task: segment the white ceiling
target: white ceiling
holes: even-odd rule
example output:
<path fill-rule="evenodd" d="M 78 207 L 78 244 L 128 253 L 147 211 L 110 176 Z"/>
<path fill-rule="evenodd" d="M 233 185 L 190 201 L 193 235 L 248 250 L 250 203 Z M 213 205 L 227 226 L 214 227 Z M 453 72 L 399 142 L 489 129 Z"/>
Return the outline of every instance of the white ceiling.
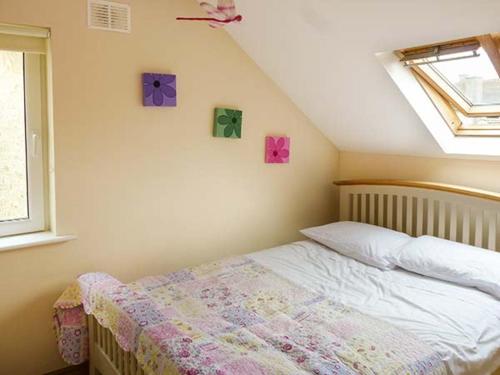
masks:
<path fill-rule="evenodd" d="M 229 26 L 227 30 L 250 56 L 289 96 L 298 106 L 339 149 L 353 151 L 437 156 L 444 154 L 440 148 L 375 56 L 376 53 L 440 41 L 500 31 L 500 0 L 236 0 L 237 8 L 244 17 L 242 24 Z"/>

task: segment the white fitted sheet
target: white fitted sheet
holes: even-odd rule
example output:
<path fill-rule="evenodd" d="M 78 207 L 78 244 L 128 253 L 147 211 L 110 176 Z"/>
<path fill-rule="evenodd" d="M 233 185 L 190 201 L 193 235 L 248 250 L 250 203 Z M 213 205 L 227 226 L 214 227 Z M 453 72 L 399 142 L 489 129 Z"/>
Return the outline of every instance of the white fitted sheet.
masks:
<path fill-rule="evenodd" d="M 487 375 L 500 366 L 500 300 L 478 290 L 422 276 L 402 270 L 383 271 L 339 254 L 313 241 L 302 241 L 250 254 L 249 257 L 290 280 L 314 291 L 322 293 L 337 301 L 412 332 L 433 347 L 442 357 L 452 374 Z"/>

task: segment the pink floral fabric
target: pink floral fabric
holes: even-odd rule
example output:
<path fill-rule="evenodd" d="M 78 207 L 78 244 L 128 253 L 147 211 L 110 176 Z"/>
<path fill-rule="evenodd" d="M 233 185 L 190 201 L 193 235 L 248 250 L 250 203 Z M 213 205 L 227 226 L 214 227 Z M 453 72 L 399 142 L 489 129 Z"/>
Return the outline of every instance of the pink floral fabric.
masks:
<path fill-rule="evenodd" d="M 123 284 L 104 274 L 87 274 L 79 278 L 81 301 L 86 312 L 94 315 L 101 324 L 111 330 L 122 348 L 133 352 L 147 374 L 223 375 L 238 374 L 404 374 L 437 375 L 446 374 L 446 368 L 437 354 L 428 346 L 409 333 L 382 321 L 377 320 L 286 280 L 268 269 L 245 257 L 237 257 L 164 275 L 145 278 L 130 284 Z M 74 352 L 79 350 L 76 346 L 62 352 Z M 72 341 L 62 345 L 60 340 L 60 346 L 78 344 Z"/>
<path fill-rule="evenodd" d="M 64 360 L 68 363 L 73 364 L 80 364 L 84 362 L 88 359 L 88 333 L 86 315 L 82 307 L 82 300 L 79 285 L 73 282 L 65 291 L 57 301 L 54 306 L 54 327 L 57 338 L 59 352 Z"/>

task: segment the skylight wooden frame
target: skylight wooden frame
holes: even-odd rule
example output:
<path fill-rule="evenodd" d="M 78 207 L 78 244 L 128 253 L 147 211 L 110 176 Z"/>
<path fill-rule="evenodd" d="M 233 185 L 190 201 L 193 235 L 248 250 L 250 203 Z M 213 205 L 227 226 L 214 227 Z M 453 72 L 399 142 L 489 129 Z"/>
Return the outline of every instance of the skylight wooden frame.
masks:
<path fill-rule="evenodd" d="M 500 117 L 500 104 L 496 105 L 474 105 L 455 88 L 439 71 L 430 65 L 426 66 L 418 65 L 411 65 L 407 67 L 409 68 L 446 123 L 455 136 L 471 136 L 500 137 L 500 120 L 498 125 L 469 125 L 465 128 L 457 112 L 468 118 L 489 117 Z M 483 48 L 492 62 L 496 70 L 500 72 L 500 53 L 499 46 L 500 34 L 497 33 L 453 41 L 447 43 L 435 44 L 408 49 L 399 50 L 394 53 L 403 61 L 410 61 L 412 55 L 418 55 L 437 46 L 444 46 L 448 45 L 454 48 L 462 45 L 466 46 L 475 43 L 479 43 Z M 495 35 L 495 40 L 492 35 Z"/>

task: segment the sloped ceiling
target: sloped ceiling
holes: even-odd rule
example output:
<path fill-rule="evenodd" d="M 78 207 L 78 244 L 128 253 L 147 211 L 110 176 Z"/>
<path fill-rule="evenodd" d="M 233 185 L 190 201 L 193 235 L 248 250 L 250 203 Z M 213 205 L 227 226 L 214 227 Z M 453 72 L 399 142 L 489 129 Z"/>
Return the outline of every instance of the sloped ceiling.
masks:
<path fill-rule="evenodd" d="M 369 152 L 436 156 L 444 153 L 376 58 L 375 53 L 423 44 L 500 31 L 500 0 L 240 0 L 236 0 L 239 11 L 246 18 L 242 24 L 229 26 L 227 30 L 248 54 L 289 96 L 298 106 L 340 150 Z"/>

